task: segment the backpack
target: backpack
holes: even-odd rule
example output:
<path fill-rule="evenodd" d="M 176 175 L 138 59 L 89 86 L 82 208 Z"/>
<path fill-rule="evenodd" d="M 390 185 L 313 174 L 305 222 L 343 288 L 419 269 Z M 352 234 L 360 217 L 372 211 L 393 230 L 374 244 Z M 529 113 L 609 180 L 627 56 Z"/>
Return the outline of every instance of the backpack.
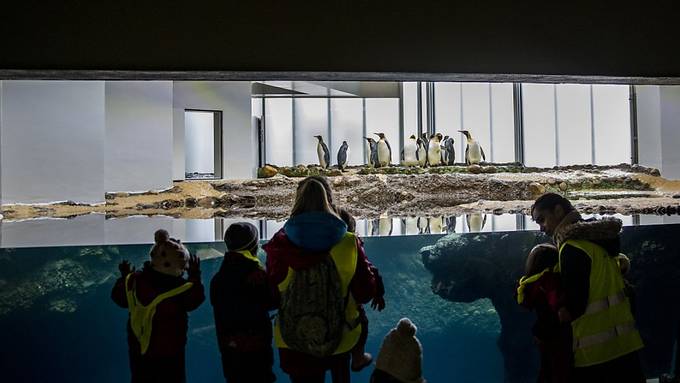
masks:
<path fill-rule="evenodd" d="M 345 320 L 345 299 L 342 294 L 340 275 L 334 262 L 329 254 L 320 262 L 308 268 L 295 271 L 287 288 L 282 295 L 280 308 L 278 314 L 282 338 L 290 349 L 318 357 L 325 357 L 333 354 L 341 342 Z"/>

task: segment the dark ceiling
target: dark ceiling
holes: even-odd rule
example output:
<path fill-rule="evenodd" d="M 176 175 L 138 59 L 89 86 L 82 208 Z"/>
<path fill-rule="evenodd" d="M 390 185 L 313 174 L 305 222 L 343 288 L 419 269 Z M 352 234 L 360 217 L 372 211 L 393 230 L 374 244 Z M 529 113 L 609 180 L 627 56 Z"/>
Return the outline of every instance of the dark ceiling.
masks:
<path fill-rule="evenodd" d="M 256 75 L 278 73 L 278 78 L 332 80 L 345 79 L 415 79 L 420 77 L 481 79 L 494 75 L 511 79 L 518 75 L 584 77 L 644 78 L 675 82 L 680 76 L 680 51 L 679 6 L 677 1 L 640 1 L 631 7 L 622 2 L 528 1 L 431 1 L 329 0 L 310 2 L 287 0 L 186 2 L 96 1 L 74 0 L 52 1 L 23 0 L 4 3 L 0 15 L 0 78 L 77 77 L 126 78 L 123 71 L 129 71 L 140 78 L 180 78 L 194 72 L 196 78 L 247 79 Z"/>

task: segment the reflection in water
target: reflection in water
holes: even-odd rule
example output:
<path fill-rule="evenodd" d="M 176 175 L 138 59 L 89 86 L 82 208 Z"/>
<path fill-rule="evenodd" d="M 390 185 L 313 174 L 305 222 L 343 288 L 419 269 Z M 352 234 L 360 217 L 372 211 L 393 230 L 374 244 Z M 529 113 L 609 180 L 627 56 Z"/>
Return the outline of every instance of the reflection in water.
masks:
<path fill-rule="evenodd" d="M 387 307 L 381 314 L 367 309 L 370 321 L 367 351 L 376 353 L 384 335 L 402 316 L 409 316 L 418 326 L 424 349 L 424 376 L 431 382 L 535 382 L 536 358 L 530 330 L 534 314 L 522 310 L 513 301 L 514 282 L 521 274 L 526 252 L 535 244 L 547 239 L 536 232 L 463 234 L 365 238 L 366 254 L 380 269 L 385 282 Z M 124 258 L 139 266 L 148 258 L 149 245 L 0 249 L 0 326 L 3 330 L 4 352 L 0 361 L 4 381 L 24 381 L 117 382 L 129 380 L 125 333 L 126 312 L 116 307 L 109 299 L 111 286 L 118 275 L 117 264 Z M 625 228 L 622 238 L 623 250 L 631 257 L 632 267 L 629 275 L 636 288 L 636 313 L 640 331 L 647 346 L 641 354 L 646 373 L 651 377 L 670 370 L 677 327 L 680 322 L 680 244 L 673 241 L 680 233 L 680 225 Z M 188 382 L 221 381 L 222 375 L 210 304 L 204 304 L 191 314 L 187 358 Z M 203 279 L 206 284 L 220 266 L 224 243 L 189 244 L 190 250 L 202 258 Z M 398 220 L 398 230 L 422 232 L 421 218 Z M 72 355 L 84 355 L 93 362 L 73 368 Z M 455 227 L 456 220 L 441 216 L 442 232 Z M 357 382 L 368 381 L 369 370 L 352 377 Z M 483 230 L 489 230 L 492 216 Z"/>

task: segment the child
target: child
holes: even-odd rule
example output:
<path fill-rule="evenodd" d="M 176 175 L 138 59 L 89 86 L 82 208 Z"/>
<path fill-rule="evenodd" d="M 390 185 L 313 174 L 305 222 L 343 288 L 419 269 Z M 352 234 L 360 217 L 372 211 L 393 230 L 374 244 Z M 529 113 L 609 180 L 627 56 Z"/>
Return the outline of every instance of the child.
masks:
<path fill-rule="evenodd" d="M 541 357 L 541 364 L 538 382 L 568 382 L 572 364 L 572 348 L 570 330 L 570 324 L 561 324 L 558 313 L 563 305 L 563 293 L 561 289 L 559 274 L 553 270 L 558 261 L 559 256 L 557 248 L 548 244 L 541 244 L 534 247 L 527 257 L 525 268 L 525 276 L 521 278 L 517 290 L 517 302 L 527 308 L 535 310 L 537 314 L 537 319 L 532 329 L 534 338 L 539 348 Z"/>
<path fill-rule="evenodd" d="M 371 376 L 370 383 L 426 383 L 426 381 L 422 376 L 422 347 L 419 341 L 415 336 L 417 329 L 415 325 L 407 318 L 402 318 L 395 327 L 385 336 L 376 363 L 376 367 Z"/>
<path fill-rule="evenodd" d="M 362 326 L 362 331 L 359 340 L 355 346 L 351 351 L 351 370 L 357 372 L 370 365 L 373 359 L 371 354 L 365 352 L 365 346 L 368 334 L 368 319 L 362 305 L 358 305 L 359 316 L 359 320 Z M 377 267 L 369 263 L 369 266 L 376 280 L 376 293 L 374 298 L 371 303 L 371 307 L 375 310 L 382 311 L 385 307 L 384 295 L 385 291 L 383 282 Z M 347 225 L 348 231 L 354 233 L 356 229 L 356 221 L 346 209 L 342 208 L 336 207 L 339 216 Z"/>
<path fill-rule="evenodd" d="M 151 260 L 145 262 L 142 271 L 135 271 L 125 259 L 119 266 L 121 276 L 116 282 L 112 290 L 111 297 L 116 304 L 129 310 L 128 333 L 129 356 L 132 382 L 185 382 L 185 349 L 188 324 L 188 312 L 198 308 L 204 300 L 204 290 L 201 280 L 200 263 L 198 258 L 190 255 L 188 251 L 180 241 L 169 237 L 168 231 L 158 230 L 155 234 L 155 243 L 150 253 Z M 183 278 L 184 270 L 188 270 L 188 279 Z"/>
<path fill-rule="evenodd" d="M 227 383 L 269 383 L 275 381 L 273 371 L 272 328 L 268 311 L 275 309 L 275 303 L 272 298 L 265 271 L 256 257 L 258 248 L 258 229 L 250 223 L 240 222 L 229 226 L 224 236 L 227 249 L 220 269 L 213 278 L 210 285 L 210 300 L 213 307 L 218 342 L 222 358 L 223 372 Z"/>

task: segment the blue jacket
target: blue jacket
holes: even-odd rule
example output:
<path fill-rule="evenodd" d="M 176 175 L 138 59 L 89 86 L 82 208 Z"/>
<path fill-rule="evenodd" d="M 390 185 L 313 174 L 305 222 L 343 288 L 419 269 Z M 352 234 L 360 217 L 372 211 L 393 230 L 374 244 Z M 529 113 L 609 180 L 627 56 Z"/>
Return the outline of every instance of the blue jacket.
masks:
<path fill-rule="evenodd" d="M 347 226 L 341 219 L 334 215 L 324 212 L 308 212 L 291 217 L 284 226 L 284 230 L 289 240 L 296 246 L 306 250 L 315 251 L 326 251 L 330 249 L 341 240 L 347 231 Z"/>

